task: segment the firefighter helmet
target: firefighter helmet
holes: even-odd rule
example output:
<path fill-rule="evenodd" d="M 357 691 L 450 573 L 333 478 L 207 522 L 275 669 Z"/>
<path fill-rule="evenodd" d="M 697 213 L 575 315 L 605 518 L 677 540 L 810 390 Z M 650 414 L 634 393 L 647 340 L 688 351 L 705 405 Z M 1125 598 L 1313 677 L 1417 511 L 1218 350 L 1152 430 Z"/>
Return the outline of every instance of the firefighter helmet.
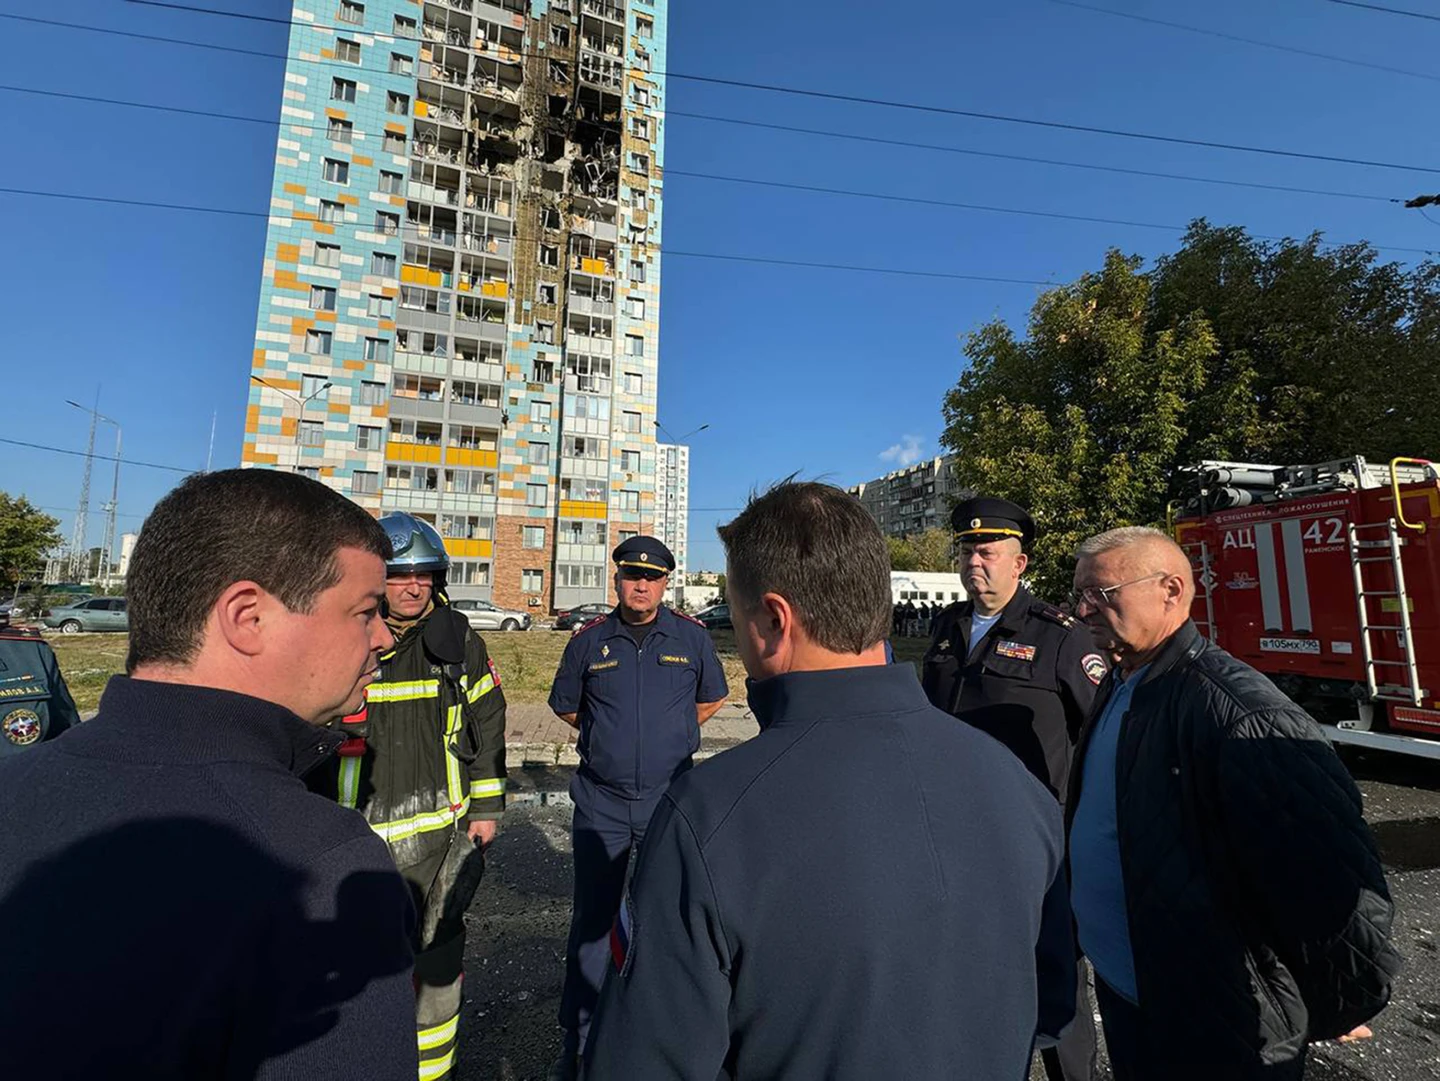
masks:
<path fill-rule="evenodd" d="M 391 542 L 394 554 L 386 566 L 387 573 L 424 572 L 444 573 L 451 564 L 440 534 L 429 523 L 404 512 L 392 512 L 378 520 Z"/>

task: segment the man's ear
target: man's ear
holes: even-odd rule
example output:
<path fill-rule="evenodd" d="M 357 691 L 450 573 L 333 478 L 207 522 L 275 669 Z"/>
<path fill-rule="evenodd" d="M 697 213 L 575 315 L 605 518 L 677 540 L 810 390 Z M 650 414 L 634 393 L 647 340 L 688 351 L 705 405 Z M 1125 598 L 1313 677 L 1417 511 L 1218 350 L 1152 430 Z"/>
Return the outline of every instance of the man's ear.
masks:
<path fill-rule="evenodd" d="M 263 650 L 263 630 L 278 614 L 279 600 L 254 581 L 242 581 L 231 584 L 223 591 L 210 612 L 212 625 L 229 647 L 244 656 L 256 656 Z"/>
<path fill-rule="evenodd" d="M 1023 552 L 1018 553 L 1016 558 L 1017 570 L 1017 576 L 1023 575 L 1028 566 L 1029 557 L 1027 553 Z"/>

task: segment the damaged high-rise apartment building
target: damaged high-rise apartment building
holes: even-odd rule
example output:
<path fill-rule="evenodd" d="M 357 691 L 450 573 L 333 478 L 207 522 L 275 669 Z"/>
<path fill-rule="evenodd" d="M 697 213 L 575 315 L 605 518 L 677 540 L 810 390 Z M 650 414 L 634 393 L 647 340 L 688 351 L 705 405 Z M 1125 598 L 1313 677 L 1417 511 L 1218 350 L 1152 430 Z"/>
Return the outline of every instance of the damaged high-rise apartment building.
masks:
<path fill-rule="evenodd" d="M 608 553 L 622 538 L 654 528 L 666 0 L 423 0 L 297 0 L 293 11 L 243 453 L 245 465 L 299 470 L 336 488 L 376 513 L 405 510 L 437 525 L 452 556 L 451 594 L 546 611 L 610 597 Z"/>

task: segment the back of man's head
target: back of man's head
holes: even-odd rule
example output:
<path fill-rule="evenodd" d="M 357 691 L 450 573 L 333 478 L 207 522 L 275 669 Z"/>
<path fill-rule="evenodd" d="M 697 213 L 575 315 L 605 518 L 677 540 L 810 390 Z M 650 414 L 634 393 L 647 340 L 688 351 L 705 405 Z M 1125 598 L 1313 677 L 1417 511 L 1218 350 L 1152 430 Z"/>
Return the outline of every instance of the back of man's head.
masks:
<path fill-rule="evenodd" d="M 806 636 L 822 649 L 839 654 L 859 654 L 883 640 L 891 630 L 893 614 L 888 546 L 874 521 L 856 499 L 837 487 L 817 482 L 784 481 L 752 499 L 737 518 L 717 530 L 728 555 L 728 588 L 742 605 L 752 605 L 766 594 L 778 594 L 788 602 Z"/>
<path fill-rule="evenodd" d="M 388 561 L 393 553 L 387 537 L 371 514 L 326 485 L 292 473 L 262 469 L 235 469 L 191 476 L 161 500 L 146 519 L 131 558 L 126 581 L 130 629 L 127 672 L 149 665 L 185 666 L 193 662 L 201 648 L 210 611 L 226 588 L 240 581 L 252 581 L 293 611 L 309 612 L 318 596 L 341 579 L 336 556 L 341 548 L 356 548 Z"/>

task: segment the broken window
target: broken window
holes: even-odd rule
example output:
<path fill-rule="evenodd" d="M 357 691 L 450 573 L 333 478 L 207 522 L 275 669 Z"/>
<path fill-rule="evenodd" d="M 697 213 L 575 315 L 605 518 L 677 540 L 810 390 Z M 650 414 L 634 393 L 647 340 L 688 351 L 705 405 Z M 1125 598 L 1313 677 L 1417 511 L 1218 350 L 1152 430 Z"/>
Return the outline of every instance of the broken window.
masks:
<path fill-rule="evenodd" d="M 569 65 L 565 63 L 557 61 L 550 61 L 549 66 L 549 76 L 551 81 L 558 85 L 568 85 L 570 82 Z"/>
<path fill-rule="evenodd" d="M 543 244 L 539 246 L 539 261 L 540 265 L 557 267 L 559 262 L 558 255 L 559 249 L 557 245 L 551 245 Z"/>
<path fill-rule="evenodd" d="M 647 118 L 641 117 L 631 117 L 631 132 L 632 136 L 642 139 L 649 140 L 649 122 Z"/>
<path fill-rule="evenodd" d="M 638 36 L 643 39 L 649 39 L 653 37 L 654 25 L 654 20 L 646 16 L 637 15 L 636 20 L 636 27 Z"/>
<path fill-rule="evenodd" d="M 546 230 L 557 231 L 562 228 L 562 220 L 561 215 L 558 209 L 553 207 L 546 207 L 541 210 L 541 221 L 542 227 Z"/>
<path fill-rule="evenodd" d="M 554 344 L 555 340 L 555 323 L 546 321 L 537 321 L 535 325 L 536 327 L 536 341 L 543 344 Z M 540 362 L 537 361 L 537 370 Z M 535 380 L 538 381 L 549 381 L 547 380 Z"/>
<path fill-rule="evenodd" d="M 548 95 L 549 107 L 549 115 L 553 118 L 560 118 L 565 116 L 569 108 L 569 101 L 564 95 Z"/>
<path fill-rule="evenodd" d="M 570 42 L 570 32 L 569 27 L 556 23 L 551 23 L 549 37 L 552 44 L 563 47 L 568 46 Z"/>
<path fill-rule="evenodd" d="M 537 284 L 537 302 L 544 305 L 554 305 L 557 301 L 557 288 L 556 284 L 542 282 Z"/>

